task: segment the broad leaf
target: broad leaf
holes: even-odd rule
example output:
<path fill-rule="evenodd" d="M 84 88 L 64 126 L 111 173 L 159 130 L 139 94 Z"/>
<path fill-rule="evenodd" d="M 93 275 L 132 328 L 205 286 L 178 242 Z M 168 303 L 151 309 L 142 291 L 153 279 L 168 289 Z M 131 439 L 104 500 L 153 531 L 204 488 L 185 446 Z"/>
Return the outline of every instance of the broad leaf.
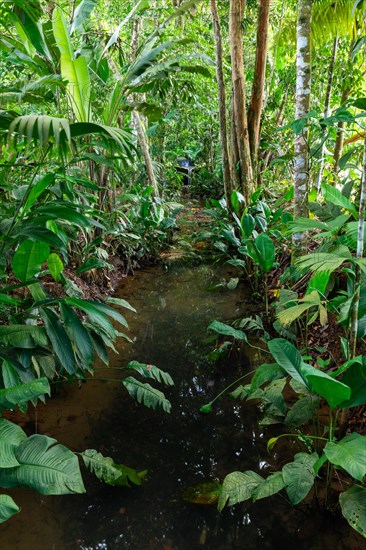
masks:
<path fill-rule="evenodd" d="M 165 412 L 169 413 L 171 410 L 171 403 L 167 400 L 162 392 L 154 388 L 148 383 L 143 383 L 139 381 L 133 377 L 126 377 L 122 382 L 125 387 L 130 395 L 140 403 L 150 408 L 155 409 L 160 406 Z"/>
<path fill-rule="evenodd" d="M 23 486 L 29 487 L 44 495 L 56 495 L 86 492 L 82 481 L 77 456 L 64 446 L 57 444 L 56 440 L 43 435 L 36 434 L 29 437 L 19 445 L 15 452 L 16 458 L 20 465 L 17 467 L 0 470 L 0 485 L 7 488 Z"/>
<path fill-rule="evenodd" d="M 34 242 L 30 240 L 24 240 L 19 246 L 16 251 L 12 261 L 12 267 L 15 275 L 20 281 L 24 282 L 29 280 L 40 271 L 41 271 L 42 265 L 48 258 L 50 251 L 49 245 L 42 242 Z"/>
<path fill-rule="evenodd" d="M 260 483 L 254 491 L 252 497 L 254 502 L 260 499 L 269 497 L 281 491 L 285 486 L 285 481 L 284 483 L 282 472 L 277 472 L 267 477 L 261 484 Z"/>
<path fill-rule="evenodd" d="M 207 481 L 199 482 L 187 488 L 183 493 L 182 498 L 186 501 L 194 504 L 209 505 L 217 503 L 220 493 L 221 485 L 219 482 L 212 480 Z"/>
<path fill-rule="evenodd" d="M 15 450 L 22 441 L 27 437 L 24 431 L 17 425 L 5 419 L 0 418 L 0 468 L 7 468 L 17 466 L 19 465 L 14 453 Z"/>
<path fill-rule="evenodd" d="M 40 326 L 28 325 L 0 325 L 0 343 L 10 346 L 29 349 L 35 347 L 35 344 L 41 346 L 46 346 L 48 342 L 47 336 L 44 328 Z"/>
<path fill-rule="evenodd" d="M 343 515 L 351 526 L 364 537 L 366 538 L 366 488 L 359 486 L 354 486 L 349 489 L 340 495 L 339 499 Z"/>
<path fill-rule="evenodd" d="M 335 187 L 331 185 L 323 183 L 322 188 L 323 195 L 325 200 L 343 208 L 350 212 L 357 220 L 358 218 L 358 213 L 355 207 L 349 199 L 344 195 Z"/>
<path fill-rule="evenodd" d="M 20 508 L 19 507 L 9 495 L 0 495 L 0 523 L 3 523 L 16 514 L 20 512 Z"/>
<path fill-rule="evenodd" d="M 366 437 L 356 433 L 350 434 L 337 443 L 333 442 L 328 442 L 324 448 L 324 452 L 329 461 L 337 467 L 340 467 L 347 471 L 351 476 L 360 481 L 362 481 L 366 473 Z"/>
<path fill-rule="evenodd" d="M 225 505 L 231 506 L 244 501 L 250 499 L 258 486 L 264 481 L 263 478 L 251 470 L 243 472 L 232 472 L 225 477 L 220 493 L 218 505 L 218 510 L 222 511 Z"/>
<path fill-rule="evenodd" d="M 290 409 L 287 415 L 285 420 L 285 424 L 293 428 L 297 428 L 307 423 L 311 419 L 313 418 L 314 411 L 317 406 L 320 400 L 314 396 L 304 396 L 299 399 Z"/>
<path fill-rule="evenodd" d="M 248 254 L 259 267 L 266 273 L 270 271 L 273 266 L 275 259 L 275 247 L 272 241 L 269 236 L 264 233 L 260 233 L 256 238 L 254 242 L 249 241 L 248 246 Z"/>
<path fill-rule="evenodd" d="M 300 503 L 307 495 L 311 489 L 314 483 L 315 475 L 313 467 L 318 458 L 317 452 L 310 455 L 305 453 L 299 453 L 295 455 L 295 461 L 284 466 L 282 470 L 283 478 L 286 487 L 286 491 L 291 502 L 293 505 Z"/>
<path fill-rule="evenodd" d="M 58 254 L 54 253 L 51 253 L 48 258 L 47 261 L 47 265 L 50 272 L 52 276 L 56 282 L 59 282 L 61 278 L 61 274 L 64 270 L 64 266 L 62 261 Z"/>
<path fill-rule="evenodd" d="M 245 333 L 243 331 L 235 329 L 229 325 L 223 323 L 218 321 L 214 321 L 208 326 L 208 330 L 211 330 L 219 334 L 232 337 L 235 339 L 247 341 L 247 337 Z"/>
<path fill-rule="evenodd" d="M 349 399 L 351 394 L 350 388 L 346 385 L 333 378 L 324 372 L 302 362 L 301 367 L 301 372 L 308 385 L 314 392 L 325 398 L 332 410 L 341 403 Z"/>
<path fill-rule="evenodd" d="M 273 357 L 280 367 L 281 367 L 294 379 L 303 384 L 307 383 L 302 375 L 301 370 L 302 359 L 300 354 L 293 344 L 284 339 L 280 338 L 278 339 L 274 339 L 268 342 L 268 347 Z"/>
<path fill-rule="evenodd" d="M 353 407 L 365 404 L 366 402 L 366 370 L 365 365 L 361 364 L 357 362 L 351 365 L 343 376 L 341 381 L 348 386 L 351 390 L 351 394 L 350 398 L 346 401 L 340 403 L 340 407 L 343 408 Z"/>

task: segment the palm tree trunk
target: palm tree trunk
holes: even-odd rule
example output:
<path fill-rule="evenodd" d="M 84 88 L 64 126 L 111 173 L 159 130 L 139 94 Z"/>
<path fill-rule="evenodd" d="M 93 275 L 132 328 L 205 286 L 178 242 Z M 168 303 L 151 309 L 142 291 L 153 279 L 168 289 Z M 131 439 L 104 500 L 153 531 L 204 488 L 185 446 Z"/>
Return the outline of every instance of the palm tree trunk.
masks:
<path fill-rule="evenodd" d="M 334 152 L 333 156 L 334 160 L 334 166 L 337 171 L 338 169 L 338 164 L 343 152 L 344 134 L 344 130 L 345 124 L 342 120 L 338 124 L 338 129 Z M 348 81 L 347 87 L 342 90 L 341 103 L 342 107 L 347 100 L 351 91 L 351 86 Z M 354 43 L 354 41 L 351 41 L 350 46 L 347 63 L 347 67 L 351 76 L 352 73 L 352 54 Z"/>
<path fill-rule="evenodd" d="M 226 94 L 223 67 L 223 55 L 222 38 L 220 22 L 217 7 L 215 0 L 210 0 L 216 50 L 216 75 L 218 87 L 219 116 L 220 132 L 220 138 L 222 154 L 223 174 L 224 191 L 228 210 L 230 209 L 230 198 L 232 190 L 231 172 L 230 159 L 228 147 L 227 121 L 226 112 Z"/>
<path fill-rule="evenodd" d="M 296 120 L 304 117 L 309 112 L 310 106 L 311 66 L 311 52 L 310 43 L 312 0 L 298 0 L 297 41 L 296 76 L 296 111 L 295 116 Z M 308 217 L 309 164 L 308 131 L 305 127 L 302 131 L 295 135 L 294 148 L 295 155 L 294 162 L 294 217 Z M 303 252 L 305 245 L 305 233 L 297 233 L 293 235 L 293 256 L 295 257 Z"/>
<path fill-rule="evenodd" d="M 270 0 L 260 0 L 259 6 L 257 32 L 256 59 L 254 76 L 250 106 L 248 116 L 248 129 L 253 170 L 257 172 L 260 129 L 261 118 L 263 106 L 268 46 L 268 36 L 270 5 Z"/>
<path fill-rule="evenodd" d="M 246 108 L 245 85 L 245 79 L 243 53 L 243 40 L 242 23 L 244 14 L 245 0 L 230 0 L 229 31 L 230 49 L 232 68 L 233 102 L 235 118 L 235 126 L 230 130 L 235 133 L 235 138 L 239 154 L 239 174 L 241 190 L 248 205 L 251 194 L 253 187 L 253 174 L 250 150 Z"/>

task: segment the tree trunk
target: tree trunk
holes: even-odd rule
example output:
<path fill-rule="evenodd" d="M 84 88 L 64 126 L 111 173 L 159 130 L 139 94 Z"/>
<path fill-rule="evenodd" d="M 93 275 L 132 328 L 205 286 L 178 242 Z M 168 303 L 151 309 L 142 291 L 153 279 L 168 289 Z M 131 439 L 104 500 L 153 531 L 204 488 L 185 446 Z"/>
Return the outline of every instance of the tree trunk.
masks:
<path fill-rule="evenodd" d="M 330 102 L 331 94 L 334 72 L 334 67 L 336 58 L 338 43 L 338 37 L 336 36 L 333 42 L 332 56 L 330 62 L 328 72 L 328 77 L 326 93 L 324 107 L 324 119 L 328 118 L 330 114 Z M 316 183 L 316 187 L 319 192 L 320 189 L 324 166 L 325 140 L 326 133 L 326 129 L 324 129 L 322 135 L 322 141 L 320 157 L 320 164 L 319 171 L 317 177 Z"/>
<path fill-rule="evenodd" d="M 248 115 L 248 129 L 251 153 L 252 163 L 255 172 L 257 172 L 260 129 L 261 118 L 264 99 L 264 92 L 266 72 L 266 67 L 268 47 L 268 34 L 270 6 L 270 0 L 260 0 L 259 6 L 257 32 L 256 60 L 250 107 Z"/>
<path fill-rule="evenodd" d="M 235 114 L 234 109 L 234 105 L 233 92 L 232 92 L 230 104 L 230 155 L 231 163 L 230 161 L 231 175 L 231 179 L 234 189 L 240 189 L 240 183 L 239 172 L 240 160 L 239 156 L 238 145 L 236 135 L 237 135 Z"/>
<path fill-rule="evenodd" d="M 338 171 L 338 164 L 343 152 L 344 134 L 344 129 L 345 125 L 344 121 L 340 121 L 338 124 L 337 136 L 333 155 L 334 161 L 334 168 Z M 348 98 L 350 92 L 349 88 L 342 90 L 341 105 L 344 105 Z"/>
<path fill-rule="evenodd" d="M 334 152 L 333 156 L 334 160 L 334 168 L 338 171 L 338 164 L 343 152 L 344 132 L 345 123 L 341 120 L 338 124 L 338 129 Z M 342 90 L 341 103 L 341 107 L 346 102 L 349 96 L 351 90 L 351 86 L 348 81 L 347 87 Z M 352 54 L 354 43 L 354 41 L 351 41 L 350 46 L 347 63 L 347 67 L 351 76 L 352 73 Z"/>
<path fill-rule="evenodd" d="M 311 66 L 311 52 L 310 43 L 312 0 L 298 0 L 297 41 L 296 78 L 296 108 L 295 119 L 297 120 L 304 117 L 309 112 L 310 106 Z M 305 128 L 295 136 L 294 147 L 295 156 L 294 161 L 294 217 L 308 217 L 308 211 L 309 166 L 308 130 Z M 296 256 L 302 253 L 305 247 L 305 233 L 297 233 L 293 235 L 293 255 Z"/>
<path fill-rule="evenodd" d="M 248 131 L 245 90 L 245 79 L 243 55 L 243 40 L 242 23 L 244 14 L 245 0 L 230 0 L 229 31 L 230 49 L 232 68 L 233 100 L 235 120 L 235 127 L 231 129 L 235 132 L 235 137 L 239 154 L 239 176 L 241 189 L 247 205 L 249 203 L 251 194 L 253 189 L 253 174 Z"/>
<path fill-rule="evenodd" d="M 158 184 L 156 178 L 153 167 L 153 163 L 150 154 L 148 141 L 144 126 L 138 112 L 135 108 L 132 112 L 132 122 L 137 135 L 138 140 L 144 160 L 147 174 L 148 184 L 153 187 L 153 193 L 155 196 L 159 196 Z M 135 58 L 138 45 L 138 39 L 141 28 L 141 22 L 137 17 L 133 22 L 132 35 L 131 40 L 130 59 L 131 63 Z M 135 100 L 134 94 L 132 97 L 133 101 Z"/>
<path fill-rule="evenodd" d="M 216 75 L 218 87 L 219 120 L 220 128 L 220 138 L 222 154 L 223 176 L 224 190 L 228 211 L 230 208 L 230 196 L 232 191 L 231 170 L 228 146 L 227 121 L 226 112 L 226 96 L 225 83 L 223 69 L 223 53 L 221 27 L 217 8 L 215 0 L 211 0 L 211 10 L 213 23 L 214 35 L 216 50 Z"/>

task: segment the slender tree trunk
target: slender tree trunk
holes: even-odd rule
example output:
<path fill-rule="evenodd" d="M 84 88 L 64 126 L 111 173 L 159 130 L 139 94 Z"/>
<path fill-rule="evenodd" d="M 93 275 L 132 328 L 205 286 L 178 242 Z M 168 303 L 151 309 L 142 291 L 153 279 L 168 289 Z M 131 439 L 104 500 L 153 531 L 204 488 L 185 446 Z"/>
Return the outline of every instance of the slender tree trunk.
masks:
<path fill-rule="evenodd" d="M 332 54 L 329 66 L 328 73 L 328 77 L 326 93 L 324 107 L 324 119 L 328 118 L 330 114 L 330 102 L 332 87 L 334 72 L 334 67 L 336 58 L 338 43 L 338 38 L 337 35 L 334 39 L 333 44 Z M 323 142 L 321 147 L 319 172 L 318 173 L 316 183 L 316 187 L 318 191 L 320 190 L 325 160 L 324 156 L 325 152 L 325 143 L 326 129 L 324 129 L 322 133 L 322 140 Z"/>
<path fill-rule="evenodd" d="M 228 210 L 230 209 L 230 197 L 232 190 L 231 172 L 232 172 L 228 147 L 227 120 L 226 113 L 226 94 L 223 67 L 223 55 L 222 38 L 220 22 L 217 7 L 215 0 L 210 0 L 216 50 L 216 75 L 218 87 L 219 118 L 220 130 L 220 138 L 222 154 L 223 174 L 224 191 Z"/>
<path fill-rule="evenodd" d="M 270 0 L 260 0 L 259 6 L 257 32 L 256 60 L 250 107 L 248 115 L 248 129 L 253 170 L 257 172 L 260 129 L 262 111 L 263 107 L 267 57 L 268 47 L 268 36 L 270 5 Z"/>
<path fill-rule="evenodd" d="M 235 128 L 231 128 L 235 133 L 240 162 L 239 169 L 239 174 L 241 189 L 247 204 L 249 203 L 252 190 L 253 190 L 253 174 L 248 131 L 245 90 L 245 79 L 243 55 L 243 40 L 242 23 L 244 14 L 245 0 L 230 0 L 229 30 L 230 38 L 230 49 L 232 68 L 233 100 L 235 119 Z"/>
<path fill-rule="evenodd" d="M 239 170 L 240 162 L 237 138 L 236 120 L 235 118 L 234 103 L 233 92 L 232 92 L 230 104 L 230 155 L 231 163 L 230 161 L 231 175 L 231 180 L 235 189 L 240 189 L 240 183 Z"/>
<path fill-rule="evenodd" d="M 345 125 L 344 121 L 340 121 L 338 124 L 337 136 L 333 155 L 334 161 L 334 166 L 337 171 L 338 169 L 338 164 L 343 152 L 344 136 L 344 131 Z M 341 102 L 341 106 L 347 101 L 350 91 L 350 87 L 342 91 Z"/>
<path fill-rule="evenodd" d="M 338 164 L 343 152 L 344 134 L 344 130 L 345 124 L 342 120 L 338 124 L 338 129 L 334 152 L 333 156 L 334 160 L 334 166 L 337 171 L 338 169 Z M 352 54 L 354 43 L 354 41 L 351 41 L 350 46 L 347 63 L 347 67 L 351 76 L 352 73 Z M 351 87 L 348 83 L 347 87 L 342 90 L 341 103 L 342 107 L 350 95 Z"/>
<path fill-rule="evenodd" d="M 310 104 L 311 70 L 311 52 L 310 43 L 312 0 L 298 0 L 297 41 L 296 78 L 296 111 L 295 116 L 296 120 L 302 118 L 309 112 Z M 308 130 L 305 128 L 295 136 L 294 147 L 295 156 L 294 163 L 294 213 L 295 217 L 308 217 L 308 211 L 309 166 Z M 293 255 L 296 256 L 302 253 L 305 247 L 305 233 L 297 233 L 293 235 Z"/>
<path fill-rule="evenodd" d="M 153 187 L 153 193 L 155 196 L 159 196 L 159 192 L 158 185 L 153 167 L 153 163 L 151 158 L 147 136 L 146 132 L 138 111 L 135 108 L 132 113 L 132 122 L 137 135 L 138 140 L 144 160 L 145 166 L 146 168 L 148 184 Z M 130 58 L 131 62 L 135 59 L 138 43 L 138 39 L 141 28 L 141 21 L 137 18 L 133 21 L 133 25 L 131 41 Z M 134 95 L 131 99 L 135 100 Z"/>

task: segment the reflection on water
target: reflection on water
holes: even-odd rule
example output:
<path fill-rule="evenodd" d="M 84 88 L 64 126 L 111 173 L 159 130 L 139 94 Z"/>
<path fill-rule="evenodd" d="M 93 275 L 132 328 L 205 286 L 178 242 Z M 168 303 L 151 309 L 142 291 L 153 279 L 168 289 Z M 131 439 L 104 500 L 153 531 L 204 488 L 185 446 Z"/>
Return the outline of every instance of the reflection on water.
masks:
<path fill-rule="evenodd" d="M 192 550 L 202 548 L 215 550 L 296 548 L 301 549 L 363 549 L 361 538 L 343 523 L 313 511 L 293 510 L 281 495 L 253 504 L 246 503 L 218 514 L 215 508 L 190 504 L 182 500 L 182 494 L 188 486 L 207 479 L 222 479 L 230 471 L 252 469 L 265 475 L 273 469 L 274 458 L 266 453 L 267 430 L 257 424 L 257 412 L 253 406 L 236 404 L 228 398 L 222 399 L 211 415 L 203 415 L 198 412 L 201 405 L 211 400 L 228 382 L 250 370 L 250 360 L 233 354 L 221 367 L 212 367 L 204 357 L 213 348 L 207 326 L 213 319 L 228 320 L 254 313 L 243 288 L 233 292 L 223 289 L 209 292 L 207 288 L 229 276 L 226 270 L 203 265 L 198 267 L 151 268 L 124 281 L 117 295 L 128 300 L 139 312 L 127 315 L 136 342 L 132 346 L 121 342 L 120 355 L 112 359 L 113 366 L 122 366 L 132 359 L 155 364 L 173 375 L 175 386 L 165 391 L 173 406 L 171 414 L 148 410 L 130 400 L 119 383 L 93 380 L 79 390 L 75 385 L 65 389 L 45 406 L 30 414 L 26 428 L 30 433 L 36 430 L 54 437 L 74 450 L 94 448 L 118 462 L 150 471 L 142 487 L 129 489 L 104 486 L 86 474 L 87 495 L 43 497 L 30 491 L 18 490 L 14 499 L 22 505 L 22 513 L 2 526 L 0 545 L 2 549 L 47 550 L 79 549 L 86 550 Z M 98 370 L 97 377 L 118 377 L 118 371 Z M 286 460 L 285 455 L 277 459 L 281 462 Z"/>

